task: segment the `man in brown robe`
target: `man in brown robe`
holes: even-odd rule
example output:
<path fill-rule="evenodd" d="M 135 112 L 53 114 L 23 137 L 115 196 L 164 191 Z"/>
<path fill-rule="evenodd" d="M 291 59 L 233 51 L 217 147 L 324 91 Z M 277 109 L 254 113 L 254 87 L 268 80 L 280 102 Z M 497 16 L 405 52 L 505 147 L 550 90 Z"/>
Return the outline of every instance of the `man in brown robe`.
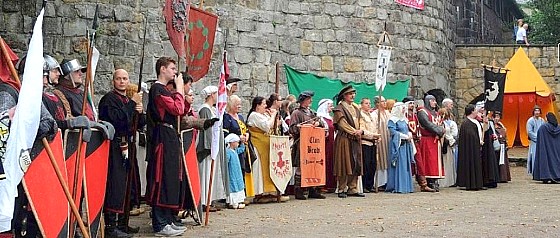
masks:
<path fill-rule="evenodd" d="M 349 85 L 343 88 L 336 97 L 337 105 L 334 110 L 334 122 L 337 133 L 335 140 L 334 155 L 334 174 L 337 178 L 338 182 L 338 198 L 345 198 L 348 196 L 365 197 L 364 193 L 359 193 L 357 189 L 357 183 L 358 177 L 362 175 L 363 162 L 362 164 L 361 137 L 364 133 L 359 127 L 359 122 L 361 117 L 360 108 L 353 101 L 357 91 Z"/>

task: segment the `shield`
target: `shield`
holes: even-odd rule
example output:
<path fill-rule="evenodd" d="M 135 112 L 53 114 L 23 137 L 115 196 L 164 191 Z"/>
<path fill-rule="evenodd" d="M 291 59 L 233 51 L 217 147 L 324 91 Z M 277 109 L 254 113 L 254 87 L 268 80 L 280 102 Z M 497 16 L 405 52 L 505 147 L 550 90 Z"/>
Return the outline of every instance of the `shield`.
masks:
<path fill-rule="evenodd" d="M 188 191 L 186 192 L 190 193 L 190 197 L 187 197 L 187 200 L 191 200 L 191 203 L 187 204 L 186 210 L 192 210 L 198 219 L 197 223 L 201 221 L 201 215 L 199 207 L 200 205 L 201 193 L 199 173 L 197 157 L 196 152 L 196 132 L 192 129 L 181 131 L 181 140 L 184 157 L 183 157 L 186 170 L 186 174 L 188 186 L 187 187 Z"/>
<path fill-rule="evenodd" d="M 69 206 L 63 189 L 60 183 L 46 151 L 43 146 L 39 143 L 38 153 L 32 153 L 33 161 L 29 167 L 23 178 L 23 184 L 30 204 L 37 221 L 40 230 L 43 237 L 68 237 L 68 227 Z M 60 130 L 49 144 L 59 169 L 64 179 L 66 185 L 68 181 L 62 143 L 62 134 Z"/>
<path fill-rule="evenodd" d="M 270 135 L 270 161 L 269 165 L 270 171 L 270 176 L 277 189 L 283 194 L 292 176 L 293 170 L 290 150 L 289 137 L 287 136 L 280 136 Z"/>
<path fill-rule="evenodd" d="M 85 162 L 84 185 L 85 202 L 87 210 L 88 222 L 91 234 L 91 237 L 96 237 L 100 227 L 102 211 L 106 189 L 110 141 L 104 138 L 102 132 L 92 128 L 92 133 L 91 138 L 86 148 Z"/>
<path fill-rule="evenodd" d="M 68 186 L 71 194 L 77 207 L 79 208 L 81 203 L 82 186 L 84 171 L 84 165 L 86 146 L 87 143 L 82 142 L 78 143 L 79 130 L 66 130 L 64 133 L 64 140 L 63 149 L 65 157 L 65 161 L 68 179 Z M 76 219 L 72 214 L 69 224 L 71 225 L 70 230 L 75 232 L 75 225 Z M 79 145 L 81 148 L 81 152 L 79 157 L 76 156 L 78 147 Z M 77 162 L 79 162 L 79 167 L 76 166 Z"/>
<path fill-rule="evenodd" d="M 300 156 L 301 178 L 301 187 L 312 187 L 325 185 L 325 131 L 321 128 L 306 126 L 302 126 L 300 130 Z"/>

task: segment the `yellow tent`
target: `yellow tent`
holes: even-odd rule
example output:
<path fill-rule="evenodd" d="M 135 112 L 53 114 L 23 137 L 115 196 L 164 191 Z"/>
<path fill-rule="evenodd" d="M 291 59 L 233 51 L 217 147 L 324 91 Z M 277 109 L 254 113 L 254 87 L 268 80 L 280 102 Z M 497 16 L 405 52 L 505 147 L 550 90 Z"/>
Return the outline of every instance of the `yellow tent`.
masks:
<path fill-rule="evenodd" d="M 502 121 L 507 130 L 508 147 L 512 147 L 518 134 L 523 146 L 528 146 L 528 137 L 526 127 L 526 122 L 532 116 L 533 106 L 540 105 L 543 117 L 548 112 L 553 112 L 558 117 L 554 101 L 556 100 L 553 92 L 532 63 L 521 46 L 507 64 L 506 68 L 510 70 L 507 75 L 505 86 L 505 90 Z"/>

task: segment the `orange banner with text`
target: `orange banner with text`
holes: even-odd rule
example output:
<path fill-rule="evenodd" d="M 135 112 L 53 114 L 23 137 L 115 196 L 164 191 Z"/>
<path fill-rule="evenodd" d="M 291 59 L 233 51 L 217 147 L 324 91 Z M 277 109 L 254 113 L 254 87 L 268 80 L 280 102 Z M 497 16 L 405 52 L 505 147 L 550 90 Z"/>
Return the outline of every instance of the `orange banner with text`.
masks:
<path fill-rule="evenodd" d="M 302 126 L 300 129 L 300 156 L 301 178 L 301 187 L 308 187 L 321 186 L 325 185 L 325 133 L 324 128 L 307 126 Z"/>

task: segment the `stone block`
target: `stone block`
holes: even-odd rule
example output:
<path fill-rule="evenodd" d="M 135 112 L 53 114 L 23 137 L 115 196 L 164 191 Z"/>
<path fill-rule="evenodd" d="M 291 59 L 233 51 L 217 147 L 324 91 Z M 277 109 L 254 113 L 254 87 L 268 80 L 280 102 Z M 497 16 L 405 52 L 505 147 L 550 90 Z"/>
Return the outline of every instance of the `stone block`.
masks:
<path fill-rule="evenodd" d="M 377 60 L 375 59 L 364 59 L 363 62 L 363 70 L 366 71 L 374 71 L 376 70 Z"/>
<path fill-rule="evenodd" d="M 321 55 L 326 55 L 327 53 L 327 43 L 323 42 L 317 42 L 313 43 L 313 54 L 316 55 L 320 56 Z"/>
<path fill-rule="evenodd" d="M 333 71 L 333 57 L 329 56 L 322 56 L 321 59 L 321 71 Z"/>
<path fill-rule="evenodd" d="M 314 21 L 313 16 L 307 15 L 303 15 L 299 17 L 299 21 L 298 26 L 303 29 L 314 29 Z"/>
<path fill-rule="evenodd" d="M 280 37 L 278 43 L 279 41 L 279 49 L 289 54 L 299 54 L 300 52 L 299 46 L 300 48 L 299 42 L 298 40 L 291 37 Z"/>
<path fill-rule="evenodd" d="M 474 70 L 470 69 L 461 69 L 460 72 L 459 77 L 463 79 L 468 79 L 472 78 L 473 75 L 472 72 Z"/>
<path fill-rule="evenodd" d="M 336 30 L 335 32 L 336 36 L 336 40 L 340 42 L 342 42 L 346 41 L 346 37 L 348 32 L 345 30 Z"/>
<path fill-rule="evenodd" d="M 317 71 L 321 70 L 322 66 L 322 62 L 320 57 L 316 56 L 308 56 L 308 62 L 309 70 Z"/>
<path fill-rule="evenodd" d="M 233 50 L 232 54 L 234 57 L 235 62 L 242 64 L 250 63 L 251 62 L 255 59 L 254 58 L 253 50 L 249 48 L 237 48 Z"/>
<path fill-rule="evenodd" d="M 336 16 L 340 15 L 341 10 L 340 5 L 331 3 L 328 3 L 324 5 L 324 14 L 332 16 Z"/>
<path fill-rule="evenodd" d="M 363 7 L 367 7 L 372 5 L 372 1 L 370 0 L 357 0 L 357 5 Z"/>
<path fill-rule="evenodd" d="M 351 26 L 352 30 L 359 31 L 363 32 L 368 30 L 368 26 L 367 28 L 368 23 L 366 19 L 356 18 L 351 18 L 349 21 L 349 25 Z"/>
<path fill-rule="evenodd" d="M 463 69 L 466 68 L 467 64 L 466 63 L 466 59 L 456 59 L 455 62 L 455 67 L 459 69 Z"/>
<path fill-rule="evenodd" d="M 347 72 L 358 72 L 363 70 L 362 59 L 358 58 L 354 58 L 347 57 L 344 61 L 344 70 Z"/>
<path fill-rule="evenodd" d="M 300 70 L 304 70 L 304 71 L 308 70 L 308 65 L 307 67 L 308 62 L 307 61 L 304 57 L 300 56 L 296 56 L 298 57 L 291 57 L 289 61 L 289 65 L 296 69 Z"/>
<path fill-rule="evenodd" d="M 256 31 L 257 31 L 262 34 L 267 34 L 274 33 L 274 27 L 272 23 L 268 22 L 264 23 L 257 23 L 256 27 Z"/>
<path fill-rule="evenodd" d="M 283 9 L 286 13 L 295 14 L 301 14 L 301 3 L 298 1 L 290 1 L 289 0 L 287 9 Z"/>
<path fill-rule="evenodd" d="M 323 14 L 323 3 L 310 3 L 309 6 L 309 14 L 315 15 L 319 14 Z"/>
<path fill-rule="evenodd" d="M 127 22 L 133 21 L 134 17 L 134 11 L 131 9 L 127 7 L 120 6 L 116 6 L 114 10 L 114 12 L 115 20 L 118 22 L 124 22 L 129 21 Z"/>
<path fill-rule="evenodd" d="M 271 52 L 267 50 L 255 50 L 255 62 L 257 63 L 261 63 L 265 65 L 269 65 L 271 62 Z"/>
<path fill-rule="evenodd" d="M 333 56 L 337 56 L 341 54 L 341 43 L 335 42 L 328 42 L 327 45 L 327 54 Z"/>
<path fill-rule="evenodd" d="M 356 6 L 352 5 L 343 5 L 340 7 L 341 11 L 341 15 L 346 17 L 350 17 L 355 14 L 354 13 L 356 8 Z"/>
<path fill-rule="evenodd" d="M 377 18 L 380 20 L 387 20 L 388 18 L 388 14 L 386 9 L 382 8 L 377 8 Z"/>
<path fill-rule="evenodd" d="M 555 73 L 555 69 L 553 68 L 538 68 L 538 70 L 541 75 L 541 76 L 546 77 L 553 77 Z"/>
<path fill-rule="evenodd" d="M 328 29 L 332 27 L 331 21 L 330 17 L 326 16 L 316 16 L 312 19 L 314 19 L 314 23 L 315 29 Z"/>
<path fill-rule="evenodd" d="M 255 31 L 256 27 L 256 23 L 255 22 L 248 19 L 240 19 L 236 21 L 237 30 L 241 32 L 250 32 Z"/>
<path fill-rule="evenodd" d="M 240 64 L 240 66 L 238 67 L 237 76 L 241 79 L 245 79 L 243 80 L 249 79 L 251 78 L 251 74 L 252 70 L 251 66 L 248 64 Z"/>
<path fill-rule="evenodd" d="M 309 41 L 303 40 L 301 40 L 300 43 L 300 54 L 305 56 L 306 55 L 311 55 L 313 52 L 313 43 Z"/>
<path fill-rule="evenodd" d="M 537 47 L 531 47 L 527 49 L 527 54 L 530 59 L 541 57 L 542 55 L 541 49 Z"/>
<path fill-rule="evenodd" d="M 344 61 L 345 57 L 339 56 L 335 57 L 333 57 L 334 61 L 333 65 L 334 67 L 334 71 L 337 72 L 343 72 L 344 70 Z"/>
<path fill-rule="evenodd" d="M 483 50 L 478 48 L 474 48 L 476 49 L 472 49 L 470 52 L 470 56 L 477 57 L 481 57 L 482 55 Z"/>
<path fill-rule="evenodd" d="M 328 30 L 323 30 L 323 41 L 325 42 L 336 41 L 336 36 L 335 31 L 331 29 L 326 29 Z"/>
<path fill-rule="evenodd" d="M 256 64 L 252 66 L 252 70 L 251 77 L 257 80 L 266 82 L 268 80 L 270 71 L 269 68 L 263 65 L 260 65 Z"/>
<path fill-rule="evenodd" d="M 372 19 L 377 17 L 377 8 L 373 7 L 364 7 L 363 10 L 363 17 L 367 19 Z"/>
<path fill-rule="evenodd" d="M 263 43 L 263 38 L 260 37 L 253 34 L 247 33 L 240 33 L 239 36 L 239 46 L 243 47 L 254 48 L 261 48 L 264 46 Z"/>
<path fill-rule="evenodd" d="M 310 41 L 322 41 L 322 34 L 321 30 L 305 30 L 305 34 L 304 39 Z"/>

